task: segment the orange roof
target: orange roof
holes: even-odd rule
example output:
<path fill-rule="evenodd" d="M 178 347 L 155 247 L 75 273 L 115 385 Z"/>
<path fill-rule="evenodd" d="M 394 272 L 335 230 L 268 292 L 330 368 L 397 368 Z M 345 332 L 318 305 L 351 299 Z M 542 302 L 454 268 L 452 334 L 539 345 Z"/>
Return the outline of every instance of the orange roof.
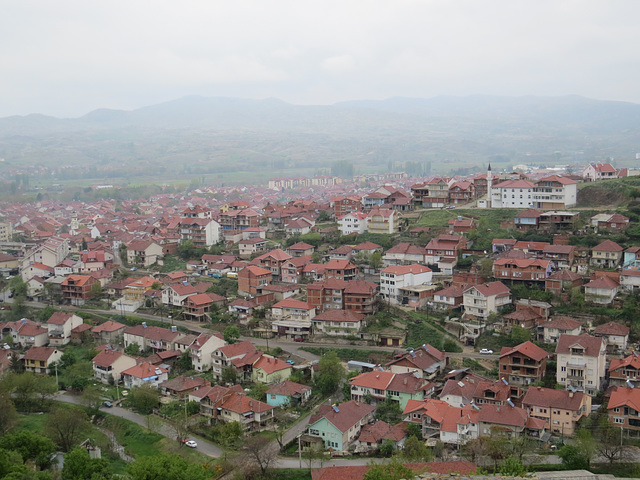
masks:
<path fill-rule="evenodd" d="M 127 375 L 138 378 L 142 379 L 160 375 L 169 371 L 159 366 L 144 362 L 146 363 L 141 363 L 123 371 L 121 375 Z"/>
<path fill-rule="evenodd" d="M 382 270 L 382 273 L 390 273 L 396 275 L 414 274 L 415 275 L 423 273 L 431 272 L 431 269 L 423 265 L 415 264 L 410 265 L 405 265 L 389 266 Z"/>
<path fill-rule="evenodd" d="M 617 407 L 628 406 L 639 412 L 640 410 L 640 389 L 625 387 L 617 387 L 612 391 L 607 408 L 610 410 Z"/>
<path fill-rule="evenodd" d="M 393 372 L 383 371 L 373 371 L 360 374 L 348 381 L 350 384 L 362 387 L 381 390 L 385 390 L 394 377 Z"/>
<path fill-rule="evenodd" d="M 264 354 L 253 363 L 253 369 L 261 369 L 268 375 L 274 373 L 274 372 L 292 368 L 291 365 L 282 360 L 265 355 Z"/>
<path fill-rule="evenodd" d="M 288 308 L 308 310 L 315 308 L 308 305 L 308 303 L 303 301 L 291 298 L 287 298 L 275 304 L 272 308 Z"/>
<path fill-rule="evenodd" d="M 61 285 L 68 286 L 70 281 L 72 281 L 74 287 L 75 286 L 84 286 L 88 281 L 92 279 L 92 277 L 88 275 L 69 275 L 69 276 L 65 278 Z"/>
<path fill-rule="evenodd" d="M 514 353 L 520 353 L 536 361 L 541 361 L 549 355 L 546 351 L 529 341 L 527 341 L 516 346 L 512 348 L 502 352 L 499 358 L 510 355 Z"/>

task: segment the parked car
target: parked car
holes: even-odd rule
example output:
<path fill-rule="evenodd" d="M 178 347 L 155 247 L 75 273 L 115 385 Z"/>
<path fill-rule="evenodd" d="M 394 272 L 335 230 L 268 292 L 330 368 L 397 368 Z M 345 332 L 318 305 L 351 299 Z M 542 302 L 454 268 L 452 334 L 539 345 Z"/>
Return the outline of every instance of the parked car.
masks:
<path fill-rule="evenodd" d="M 134 272 L 132 271 L 137 271 L 137 267 L 133 267 L 129 270 L 131 271 Z"/>
<path fill-rule="evenodd" d="M 481 349 L 479 353 L 482 354 L 493 354 L 493 350 L 488 349 L 484 348 L 482 349 Z"/>
<path fill-rule="evenodd" d="M 196 448 L 197 446 L 197 442 L 193 440 L 187 440 L 183 443 L 188 447 L 192 448 Z"/>
<path fill-rule="evenodd" d="M 294 365 L 296 363 L 292 360 L 286 360 L 286 363 L 290 365 Z"/>
<path fill-rule="evenodd" d="M 294 341 L 297 342 L 303 342 L 304 340 L 304 338 L 302 337 L 298 337 L 294 338 Z"/>
<path fill-rule="evenodd" d="M 104 406 L 108 408 L 112 408 L 113 406 L 112 402 L 108 401 L 105 401 L 104 404 Z"/>

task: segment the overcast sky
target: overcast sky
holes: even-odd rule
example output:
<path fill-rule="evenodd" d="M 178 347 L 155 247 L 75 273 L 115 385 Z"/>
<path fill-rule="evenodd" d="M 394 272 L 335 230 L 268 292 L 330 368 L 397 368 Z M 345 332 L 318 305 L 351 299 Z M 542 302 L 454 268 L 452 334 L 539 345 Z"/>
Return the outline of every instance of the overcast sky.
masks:
<path fill-rule="evenodd" d="M 327 104 L 350 99 L 482 94 L 507 95 L 556 95 L 577 94 L 593 98 L 640 102 L 640 26 L 640 2 L 636 0 L 605 1 L 519 0 L 335 0 L 310 1 L 304 0 L 112 0 L 101 2 L 82 0 L 3 0 L 0 18 L 0 116 L 40 113 L 62 117 L 77 117 L 99 107 L 130 109 L 192 95 L 262 98 L 274 97 L 298 104 Z"/>

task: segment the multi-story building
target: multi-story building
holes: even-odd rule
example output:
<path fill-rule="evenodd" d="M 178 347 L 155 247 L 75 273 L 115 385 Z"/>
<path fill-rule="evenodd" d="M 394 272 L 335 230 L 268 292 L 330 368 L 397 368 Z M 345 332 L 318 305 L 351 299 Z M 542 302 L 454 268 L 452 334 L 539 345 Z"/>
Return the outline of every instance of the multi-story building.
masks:
<path fill-rule="evenodd" d="M 13 232 L 13 230 L 11 222 L 0 222 L 0 242 L 10 242 L 12 238 Z"/>
<path fill-rule="evenodd" d="M 136 240 L 131 242 L 127 246 L 127 262 L 131 265 L 139 265 L 144 267 L 148 267 L 156 263 L 158 259 L 163 256 L 163 250 L 161 245 L 149 240 Z"/>
<path fill-rule="evenodd" d="M 356 211 L 347 213 L 338 218 L 338 229 L 342 235 L 362 234 L 368 231 L 369 218 L 367 214 L 363 212 Z"/>
<path fill-rule="evenodd" d="M 293 257 L 281 249 L 274 249 L 255 258 L 251 263 L 262 268 L 270 271 L 274 281 L 278 281 L 281 280 L 281 267 L 285 262 Z"/>
<path fill-rule="evenodd" d="M 99 281 L 88 275 L 69 275 L 61 284 L 61 290 L 64 300 L 73 305 L 79 306 L 84 305 L 87 300 L 91 298 L 91 289 L 94 283 Z"/>
<path fill-rule="evenodd" d="M 336 219 L 341 217 L 348 213 L 362 211 L 363 205 L 361 197 L 357 196 L 339 196 L 337 197 L 332 197 L 330 200 L 330 206 L 333 210 L 334 216 Z"/>
<path fill-rule="evenodd" d="M 503 347 L 499 359 L 499 376 L 507 381 L 511 384 L 526 386 L 538 381 L 542 381 L 545 375 L 548 353 L 544 350 L 531 342 L 527 341 L 512 348 L 507 347 Z"/>
<path fill-rule="evenodd" d="M 367 315 L 374 313 L 375 307 L 375 302 L 378 286 L 371 282 L 356 280 L 348 282 L 333 278 L 325 281 L 307 285 L 307 301 L 309 305 L 314 307 L 318 313 L 331 309 L 350 310 Z"/>
<path fill-rule="evenodd" d="M 262 288 L 271 283 L 272 279 L 272 271 L 253 265 L 251 265 L 244 268 L 238 272 L 238 293 L 245 296 L 254 295 L 258 295 L 262 293 Z"/>
<path fill-rule="evenodd" d="M 583 178 L 587 181 L 594 181 L 608 179 L 614 179 L 618 178 L 618 172 L 615 167 L 608 163 L 600 163 L 598 164 L 591 164 L 586 167 L 582 174 Z"/>
<path fill-rule="evenodd" d="M 572 437 L 577 427 L 577 423 L 591 413 L 591 396 L 582 392 L 577 392 L 540 387 L 530 387 L 522 400 L 522 405 L 528 412 L 530 416 L 545 421 L 545 428 L 548 432 L 565 437 Z"/>
<path fill-rule="evenodd" d="M 590 264 L 595 267 L 612 268 L 616 268 L 621 262 L 623 255 L 623 248 L 615 242 L 609 240 L 605 240 L 598 245 L 592 248 Z"/>
<path fill-rule="evenodd" d="M 399 221 L 399 213 L 395 210 L 375 208 L 368 213 L 368 217 L 367 232 L 374 234 L 393 234 L 399 232 L 400 228 Z"/>
<path fill-rule="evenodd" d="M 351 311 L 334 309 L 329 309 L 313 317 L 313 328 L 314 332 L 332 336 L 338 336 L 345 337 L 357 335 L 365 325 L 365 315 Z"/>
<path fill-rule="evenodd" d="M 494 208 L 534 208 L 534 183 L 526 180 L 508 180 L 491 187 L 491 206 Z"/>
<path fill-rule="evenodd" d="M 609 421 L 613 426 L 621 428 L 621 436 L 622 430 L 626 430 L 629 436 L 632 431 L 634 436 L 637 436 L 640 431 L 640 390 L 629 386 L 615 387 L 611 393 L 607 406 Z"/>
<path fill-rule="evenodd" d="M 24 365 L 26 372 L 36 373 L 46 375 L 50 374 L 51 372 L 49 367 L 55 362 L 59 362 L 63 353 L 54 347 L 36 346 L 32 346 L 25 354 L 23 358 Z"/>
<path fill-rule="evenodd" d="M 331 279 L 335 279 L 347 281 L 351 281 L 356 279 L 358 272 L 358 270 L 356 266 L 348 260 L 342 260 L 332 259 L 324 266 L 325 273 L 325 277 L 327 280 Z"/>
<path fill-rule="evenodd" d="M 318 408 L 318 413 L 310 417 L 307 430 L 307 434 L 311 437 L 319 438 L 323 441 L 325 448 L 330 448 L 339 451 L 347 451 L 349 447 L 357 438 L 363 426 L 371 422 L 374 418 L 375 406 L 364 403 L 351 400 L 343 403 L 338 406 L 322 405 Z"/>
<path fill-rule="evenodd" d="M 47 321 L 44 325 L 48 329 L 49 345 L 54 346 L 59 346 L 68 344 L 71 339 L 71 331 L 83 323 L 83 319 L 79 316 L 70 312 L 55 312 Z"/>
<path fill-rule="evenodd" d="M 577 199 L 577 182 L 569 178 L 556 175 L 546 177 L 542 178 L 535 182 L 533 197 L 534 207 L 546 210 L 551 210 L 562 209 L 575 206 Z"/>
<path fill-rule="evenodd" d="M 105 348 L 97 355 L 92 359 L 94 378 L 99 381 L 105 384 L 113 383 L 119 384 L 122 378 L 122 372 L 136 365 L 136 359 L 125 354 L 111 349 L 112 348 Z"/>
<path fill-rule="evenodd" d="M 432 279 L 432 270 L 424 265 L 415 264 L 411 265 L 400 265 L 387 267 L 380 272 L 380 296 L 391 304 L 398 305 L 409 305 L 412 298 L 411 291 L 411 287 L 415 287 L 429 284 Z"/>
<path fill-rule="evenodd" d="M 528 282 L 544 282 L 547 277 L 551 274 L 553 265 L 549 260 L 535 259 L 527 259 L 499 258 L 493 264 L 493 270 L 494 278 L 501 280 L 506 280 Z"/>
<path fill-rule="evenodd" d="M 511 303 L 510 289 L 500 281 L 471 286 L 464 290 L 463 303 L 465 315 L 483 319 L 487 319 L 491 313 L 498 313 L 498 309 Z"/>
<path fill-rule="evenodd" d="M 602 338 L 594 337 L 585 334 L 580 336 L 568 335 L 561 335 L 556 348 L 557 360 L 557 370 L 556 375 L 557 383 L 568 388 L 572 387 L 577 390 L 593 395 L 600 390 L 605 378 L 606 356 L 606 343 Z"/>
<path fill-rule="evenodd" d="M 608 369 L 609 382 L 610 386 L 623 386 L 628 385 L 628 381 L 637 388 L 640 388 L 640 356 L 634 352 L 632 354 L 622 359 L 615 358 L 611 359 Z"/>

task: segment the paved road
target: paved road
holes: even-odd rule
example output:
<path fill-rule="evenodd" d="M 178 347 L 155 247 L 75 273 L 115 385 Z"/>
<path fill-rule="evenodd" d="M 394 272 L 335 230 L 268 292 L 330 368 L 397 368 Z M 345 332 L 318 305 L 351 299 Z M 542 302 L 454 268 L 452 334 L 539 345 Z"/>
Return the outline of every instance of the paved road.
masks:
<path fill-rule="evenodd" d="M 102 408 L 107 413 L 128 420 L 146 428 L 150 425 L 146 417 L 122 408 L 115 406 L 111 408 Z M 171 439 L 175 439 L 177 435 L 173 427 L 167 424 L 158 417 L 152 417 L 153 419 L 150 426 L 153 431 Z M 208 456 L 217 458 L 223 455 L 223 451 L 218 447 L 212 443 L 199 437 L 195 437 L 198 443 L 197 450 Z M 65 393 L 60 393 L 54 398 L 58 401 L 75 404 L 81 404 L 79 397 Z"/>

